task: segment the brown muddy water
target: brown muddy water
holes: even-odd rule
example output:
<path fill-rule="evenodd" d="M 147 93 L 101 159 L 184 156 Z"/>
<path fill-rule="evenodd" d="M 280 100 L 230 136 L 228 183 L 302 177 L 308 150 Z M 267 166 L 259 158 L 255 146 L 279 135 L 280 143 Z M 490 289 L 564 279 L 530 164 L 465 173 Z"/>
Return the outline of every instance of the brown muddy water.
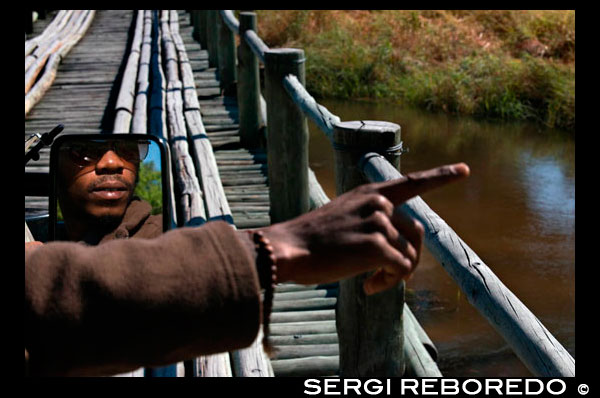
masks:
<path fill-rule="evenodd" d="M 516 123 L 495 123 L 430 113 L 391 104 L 323 100 L 319 102 L 343 120 L 377 120 L 394 122 L 401 126 L 402 139 L 409 152 L 401 156 L 401 171 L 405 173 L 457 162 L 465 162 L 470 166 L 471 176 L 464 181 L 421 196 L 482 259 L 513 293 L 529 308 L 568 351 L 575 357 L 575 141 L 565 133 L 530 124 Z M 424 247 L 422 259 L 413 277 L 407 284 L 407 302 L 438 349 L 440 370 L 446 377 L 523 377 L 532 376 L 501 337 L 466 299 L 452 279 Z M 333 151 L 327 137 L 310 121 L 310 165 L 329 198 L 335 197 Z"/>

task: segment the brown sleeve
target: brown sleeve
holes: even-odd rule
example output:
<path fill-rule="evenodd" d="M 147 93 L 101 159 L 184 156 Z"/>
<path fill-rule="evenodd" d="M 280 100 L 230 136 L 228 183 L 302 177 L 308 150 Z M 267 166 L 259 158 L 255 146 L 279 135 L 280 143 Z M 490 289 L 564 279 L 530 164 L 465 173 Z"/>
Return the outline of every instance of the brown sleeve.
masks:
<path fill-rule="evenodd" d="M 206 354 L 222 352 L 247 346 L 256 338 L 261 320 L 260 290 L 250 245 L 232 228 L 224 222 L 212 222 L 198 228 L 183 228 L 171 231 L 155 239 L 118 240 L 92 247 L 74 243 L 54 242 L 25 255 L 25 347 L 29 354 L 29 375 L 77 375 L 112 374 L 132 370 L 142 366 L 159 366 Z"/>

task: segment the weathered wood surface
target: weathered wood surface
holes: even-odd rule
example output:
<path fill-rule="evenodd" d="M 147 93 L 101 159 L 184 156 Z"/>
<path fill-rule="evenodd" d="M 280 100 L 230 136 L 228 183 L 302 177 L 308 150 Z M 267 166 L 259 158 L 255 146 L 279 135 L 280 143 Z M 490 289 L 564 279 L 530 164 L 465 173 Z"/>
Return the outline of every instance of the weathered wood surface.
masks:
<path fill-rule="evenodd" d="M 218 43 L 218 67 L 220 79 L 220 86 L 225 93 L 234 93 L 236 90 L 237 73 L 236 60 L 235 33 L 237 33 L 237 29 L 234 25 L 236 21 L 230 10 L 219 10 L 217 17 Z M 229 21 L 233 28 L 226 24 Z"/>
<path fill-rule="evenodd" d="M 61 10 L 56 16 L 52 24 L 51 22 L 43 33 L 34 39 L 25 42 L 25 95 L 28 92 L 39 72 L 46 62 L 49 55 L 56 51 L 60 47 L 62 38 L 68 35 L 75 25 L 72 19 L 70 26 L 64 29 L 70 15 L 74 12 L 72 10 L 66 11 Z"/>
<path fill-rule="evenodd" d="M 138 72 L 141 44 L 144 32 L 144 10 L 138 10 L 136 19 L 134 36 L 123 77 L 116 105 L 116 113 L 114 122 L 113 133 L 128 133 L 130 132 L 134 101 L 136 96 L 136 79 Z"/>
<path fill-rule="evenodd" d="M 72 10 L 60 10 L 56 13 L 53 13 L 49 19 L 50 23 L 41 21 L 36 24 L 32 27 L 32 32 L 29 36 L 25 41 L 25 56 L 29 55 L 53 32 L 57 30 L 57 25 L 63 23 L 63 20 L 66 13 L 72 12 Z"/>
<path fill-rule="evenodd" d="M 190 106 L 190 102 L 196 101 L 194 78 L 189 76 L 187 68 L 183 70 L 182 78 L 183 82 L 179 82 L 180 61 L 182 66 L 187 59 L 187 55 L 185 49 L 177 48 L 176 45 L 181 45 L 180 40 L 176 40 L 179 33 L 179 29 L 178 18 L 171 20 L 171 11 L 163 10 L 161 14 L 162 44 L 165 49 L 165 53 L 167 68 L 167 75 L 170 84 L 175 79 L 179 85 L 184 87 L 184 92 L 177 92 L 178 101 L 184 101 L 187 110 Z M 227 352 L 206 356 L 202 356 L 196 359 L 197 372 L 197 376 L 206 377 L 228 377 L 232 376 L 231 364 Z M 193 173 L 194 185 L 198 184 L 196 189 L 203 197 L 203 192 L 200 187 L 200 180 L 196 177 L 196 173 L 206 172 L 206 170 L 201 168 L 198 163 L 198 157 L 203 155 L 188 150 L 187 132 L 184 132 L 178 145 L 185 145 L 186 155 L 189 159 L 189 174 Z M 181 128 L 185 131 L 186 127 L 184 120 L 188 127 L 190 122 L 189 113 L 183 114 L 183 106 L 179 115 L 182 124 Z M 197 202 L 202 204 L 203 219 L 196 226 L 207 221 L 204 198 L 202 197 Z M 171 137 L 172 144 L 174 146 L 173 137 Z M 178 59 L 181 55 L 185 59 Z"/>
<path fill-rule="evenodd" d="M 323 106 L 317 103 L 313 97 L 307 92 L 302 83 L 298 80 L 296 76 L 288 75 L 283 79 L 283 86 L 293 101 L 297 104 L 307 117 L 310 117 L 315 123 L 326 135 L 331 141 L 334 129 L 334 124 L 341 121 L 339 117 L 331 113 Z"/>
<path fill-rule="evenodd" d="M 268 153 L 269 187 L 271 203 L 271 217 L 273 223 L 286 221 L 309 211 L 308 175 L 308 126 L 306 118 L 291 99 L 282 86 L 283 78 L 289 74 L 295 75 L 302 84 L 305 79 L 304 63 L 305 59 L 304 51 L 299 49 L 275 49 L 265 52 L 265 91 L 267 102 L 267 131 Z"/>
<path fill-rule="evenodd" d="M 219 12 L 223 21 L 226 25 L 232 32 L 232 33 L 239 34 L 239 28 L 240 24 L 238 20 L 236 19 L 234 14 L 232 10 L 219 10 Z"/>
<path fill-rule="evenodd" d="M 277 286 L 275 297 L 275 306 L 283 310 L 287 306 L 301 307 L 289 311 L 274 311 L 271 318 L 273 324 L 300 322 L 306 327 L 326 330 L 332 326 L 318 322 L 310 324 L 305 322 L 335 320 L 335 313 L 334 309 L 316 310 L 309 309 L 316 303 L 312 299 L 326 298 L 332 300 L 337 294 L 337 283 L 333 286 L 304 286 L 291 284 Z M 316 355 L 309 358 L 302 358 L 298 361 L 272 361 L 277 375 L 313 375 L 334 374 L 338 372 L 338 358 L 322 360 Z M 318 123 L 332 128 L 331 124 L 340 120 L 325 108 L 317 104 L 295 77 L 289 76 L 284 80 L 285 90 L 292 96 L 292 100 L 299 102 L 302 111 Z M 296 334 L 290 335 L 273 335 L 271 338 L 276 348 L 288 345 L 328 345 L 337 343 L 337 333 L 309 334 Z M 264 63 L 264 55 L 268 48 L 257 35 L 252 20 L 256 18 L 254 13 L 241 13 L 238 27 L 242 35 L 242 46 L 245 42 L 257 58 Z M 235 159 L 217 161 L 222 174 L 226 170 L 237 171 L 237 175 L 242 170 L 258 170 L 255 163 L 256 159 L 252 160 L 238 153 Z M 321 206 L 330 201 L 316 180 L 313 172 L 308 170 L 311 210 Z M 239 191 L 229 192 L 227 185 L 225 188 L 230 198 L 239 198 L 252 193 L 261 195 L 251 186 L 237 187 Z M 262 122 L 266 121 L 266 104 L 261 95 L 259 104 Z M 297 305 L 294 299 L 303 297 L 309 300 Z M 325 304 L 326 308 L 331 308 L 335 303 L 331 301 Z M 257 118 L 252 115 L 254 126 L 258 125 Z M 240 85 L 244 82 L 238 82 L 238 97 L 240 92 Z M 204 112 L 208 114 L 206 110 L 209 103 L 205 103 Z M 242 49 L 238 48 L 239 54 L 243 54 Z M 260 165 L 260 170 L 264 170 L 264 165 Z M 256 112 L 256 103 L 252 112 Z M 305 355 L 313 354 L 305 351 Z M 242 57 L 238 62 L 244 62 Z M 242 98 L 249 97 L 242 94 Z M 297 333 L 303 329 L 296 329 Z M 237 208 L 232 204 L 232 209 Z M 298 355 L 302 355 L 301 349 Z"/>
<path fill-rule="evenodd" d="M 251 228 L 269 225 L 270 218 L 268 209 L 264 206 L 252 209 L 247 209 L 238 205 L 247 202 L 246 198 L 248 194 L 268 195 L 266 171 L 266 154 L 261 150 L 249 150 L 239 145 L 239 114 L 237 102 L 234 97 L 222 95 L 217 70 L 213 67 L 209 67 L 207 60 L 209 55 L 206 49 L 201 48 L 198 42 L 194 41 L 192 34 L 193 30 L 188 14 L 180 13 L 180 35 L 185 46 L 190 67 L 193 73 L 194 80 L 204 134 L 197 134 L 196 140 L 211 145 L 225 195 L 230 208 L 234 223 L 239 228 Z M 239 165 L 255 166 L 240 178 Z M 254 200 L 254 203 L 268 203 L 268 201 Z"/>
<path fill-rule="evenodd" d="M 406 370 L 405 377 L 443 377 L 443 376 L 431 354 L 421 340 L 422 336 L 418 332 L 418 323 L 409 321 L 404 323 L 404 331 L 405 335 L 404 344 L 404 351 L 406 359 L 408 365 Z M 405 304 L 404 313 L 405 318 L 410 310 Z"/>
<path fill-rule="evenodd" d="M 261 62 L 265 63 L 264 53 L 269 50 L 268 46 L 261 40 L 255 30 L 248 30 L 244 33 L 243 37 L 247 44 L 249 45 L 251 49 L 261 61 Z"/>
<path fill-rule="evenodd" d="M 198 94 L 200 109 L 207 136 L 212 145 L 220 175 L 236 226 L 240 228 L 265 226 L 269 224 L 269 203 L 266 155 L 261 149 L 249 150 L 239 146 L 239 113 L 235 99 L 217 94 L 210 95 L 201 88 L 196 90 Z M 318 321 L 328 321 L 329 325 L 324 328 L 334 333 L 276 335 L 272 334 L 271 338 L 277 348 L 279 344 L 288 346 L 291 340 L 296 344 L 320 345 L 337 344 L 334 322 L 333 310 L 335 286 L 322 286 L 317 289 L 312 286 L 303 286 L 288 284 L 277 287 L 274 301 L 276 306 L 283 306 L 294 305 L 295 300 L 285 300 L 294 297 L 287 295 L 291 290 L 306 296 L 328 296 L 324 291 L 331 290 L 330 297 L 313 297 L 313 299 L 327 299 L 326 310 L 310 310 L 314 302 L 305 302 L 304 310 L 280 311 L 272 313 L 272 324 L 276 329 L 282 324 L 315 322 L 312 327 L 324 326 Z M 312 356 L 309 361 L 286 362 L 275 375 L 300 374 L 304 372 L 314 375 L 332 374 L 328 368 L 323 374 L 323 367 L 318 356 Z M 217 76 L 213 69 L 206 66 L 197 69 L 192 65 L 196 83 L 200 80 L 215 80 Z M 193 38 L 191 26 L 187 35 L 181 34 L 186 45 L 190 60 L 197 53 L 204 51 L 195 42 L 189 43 Z M 201 87 L 218 87 L 218 84 L 207 82 Z M 237 137 L 237 142 L 226 142 L 225 138 Z M 328 367 L 337 369 L 337 364 Z M 261 112 L 267 111 L 263 105 Z M 316 294 L 309 291 L 315 290 Z"/>
<path fill-rule="evenodd" d="M 264 120 L 261 120 L 261 108 L 260 79 L 258 59 L 247 44 L 245 40 L 240 40 L 240 44 L 238 47 L 238 72 L 237 93 L 240 117 L 240 141 L 243 146 L 252 148 L 263 146 L 263 140 L 261 136 L 264 125 Z M 242 12 L 240 14 L 239 31 L 243 35 L 247 30 L 257 30 L 257 21 L 255 13 Z"/>
<path fill-rule="evenodd" d="M 337 344 L 338 340 L 337 333 L 333 333 L 313 334 L 296 334 L 277 336 L 271 336 L 271 340 L 275 347 L 278 348 L 281 346 L 292 345 L 315 344 Z"/>
<path fill-rule="evenodd" d="M 112 128 L 114 117 L 114 98 L 119 88 L 119 68 L 125 57 L 129 30 L 133 20 L 133 11 L 123 10 L 98 10 L 90 20 L 90 24 L 82 38 L 70 50 L 66 56 L 59 61 L 58 55 L 54 56 L 58 66 L 56 77 L 39 101 L 25 117 L 25 137 L 35 133 L 41 133 L 49 131 L 61 122 L 65 125 L 64 134 L 83 133 L 98 133 Z M 47 174 L 49 163 L 49 148 L 44 148 L 40 153 L 40 160 L 29 162 L 25 169 L 26 173 L 35 172 Z M 47 212 L 47 199 L 29 196 L 25 201 L 25 215 Z M 59 11 L 52 11 L 46 19 L 36 22 L 31 40 L 35 40 L 54 19 Z M 30 95 L 39 83 L 43 83 L 40 78 L 30 91 Z M 87 78 L 90 74 L 97 76 L 91 83 Z M 102 57 L 97 56 L 98 48 L 102 48 Z"/>
<path fill-rule="evenodd" d="M 271 361 L 274 371 L 277 376 L 287 376 L 306 377 L 318 375 L 321 377 L 328 376 L 334 376 L 338 374 L 339 370 L 339 361 L 337 356 L 312 356 L 310 357 L 275 360 Z"/>
<path fill-rule="evenodd" d="M 180 72 L 184 86 L 184 96 L 185 118 L 188 130 L 188 135 L 191 142 L 195 165 L 200 175 L 200 182 L 205 199 L 207 215 L 210 220 L 221 220 L 232 222 L 231 211 L 223 187 L 211 143 L 207 138 L 207 133 L 204 126 L 203 116 L 200 111 L 200 107 L 196 93 L 196 85 L 185 45 L 179 33 L 178 16 L 176 12 L 171 12 L 171 28 L 174 45 L 179 58 Z"/>
<path fill-rule="evenodd" d="M 169 30 L 177 33 L 171 40 L 177 51 L 176 57 L 165 59 L 168 73 L 174 74 L 178 67 L 183 84 L 173 83 L 167 93 L 165 84 L 167 80 L 161 68 L 150 73 L 156 81 L 149 99 L 150 104 L 149 117 L 143 122 L 143 104 L 145 71 L 137 74 L 136 96 L 142 102 L 133 106 L 133 121 L 139 116 L 140 123 L 133 122 L 132 129 L 141 129 L 145 123 L 153 133 L 165 137 L 168 130 L 180 134 L 186 130 L 192 142 L 195 134 L 189 134 L 188 112 L 200 111 L 200 116 L 189 116 L 192 126 L 198 126 L 202 141 L 210 143 L 214 152 L 214 163 L 220 170 L 216 174 L 222 181 L 222 191 L 230 205 L 230 212 L 238 228 L 266 226 L 270 223 L 267 179 L 266 154 L 259 150 L 248 150 L 239 146 L 239 115 L 235 99 L 221 95 L 217 71 L 207 64 L 208 55 L 192 38 L 192 29 L 186 14 L 171 12 L 165 14 L 169 19 Z M 275 300 L 279 310 L 273 313 L 273 323 L 278 325 L 275 334 L 295 330 L 294 334 L 272 335 L 275 344 L 284 347 L 273 363 L 278 375 L 318 375 L 335 374 L 338 368 L 335 347 L 337 342 L 333 307 L 337 293 L 336 286 L 300 286 L 291 284 L 278 287 Z M 74 90 L 87 92 L 90 99 L 98 101 L 106 100 L 106 80 L 114 76 L 109 72 L 92 68 L 114 50 L 100 46 L 102 40 L 95 40 L 94 47 L 77 53 L 72 59 L 76 61 L 66 66 L 65 71 L 74 74 L 55 81 Z M 198 375 L 222 375 L 265 376 L 260 369 L 265 358 L 255 354 L 260 350 L 260 335 L 253 347 L 226 355 L 204 357 L 196 364 Z M 94 103 L 82 103 L 80 99 L 70 96 L 51 98 L 41 103 L 38 109 L 49 112 L 45 118 L 39 112 L 29 119 L 30 126 L 39 127 L 49 120 L 59 120 L 64 117 L 77 122 L 77 126 L 85 126 L 89 132 L 95 132 L 90 116 L 106 119 L 106 113 L 98 111 Z M 148 21 L 145 20 L 138 71 L 144 69 Z M 151 55 L 158 65 L 162 65 L 161 46 L 157 45 Z M 92 67 L 85 83 L 80 78 L 87 69 Z M 120 42 L 109 38 L 106 42 L 109 46 L 115 46 Z M 121 64 L 113 61 L 104 63 L 116 69 Z M 176 36 L 180 30 L 186 51 L 182 52 L 183 45 Z M 182 28 L 174 24 L 178 16 L 181 20 Z M 128 375 L 142 376 L 141 369 Z M 183 365 L 178 363 L 178 373 L 183 374 Z M 322 203 L 327 197 L 323 193 L 317 203 Z M 304 351 L 295 346 L 306 345 Z M 261 111 L 265 113 L 264 100 Z M 197 162 L 196 169 L 203 169 Z M 196 96 L 188 95 L 195 90 Z M 193 103 L 198 98 L 198 107 Z M 57 106 L 63 109 L 56 113 Z"/>
<path fill-rule="evenodd" d="M 185 116 L 188 129 L 188 135 L 192 145 L 196 168 L 199 172 L 203 192 L 205 196 L 205 203 L 209 220 L 223 220 L 233 223 L 233 219 L 221 178 L 210 138 L 204 125 L 205 120 L 209 121 L 201 113 L 202 108 L 198 100 L 197 86 L 192 65 L 189 60 L 197 57 L 193 50 L 200 50 L 197 46 L 190 45 L 191 51 L 188 51 L 188 45 L 181 36 L 180 30 L 191 37 L 192 32 L 189 20 L 182 18 L 182 24 L 188 28 L 181 29 L 177 12 L 170 11 L 170 25 L 171 37 L 179 59 L 181 76 L 186 90 L 184 94 Z M 239 350 L 231 353 L 231 360 L 232 369 L 220 376 L 273 376 L 272 369 L 268 360 L 262 349 L 261 337 L 260 333 L 251 346 L 243 350 Z M 223 357 L 230 354 L 224 353 L 205 358 L 200 358 L 199 363 L 209 363 L 213 361 L 223 361 Z M 268 212 L 268 207 L 259 207 L 251 210 Z M 225 123 L 235 124 L 235 119 L 225 120 Z M 207 74 L 208 78 L 214 78 L 215 74 Z M 218 124 L 224 124 L 223 120 L 218 120 Z M 246 205 L 242 210 L 249 210 Z M 227 114 L 221 110 L 220 114 Z M 214 108 L 212 114 L 216 114 Z M 224 371 L 221 366 L 220 371 Z"/>
<path fill-rule="evenodd" d="M 423 377 L 437 377 L 441 376 L 437 363 L 437 349 L 416 318 L 406 303 L 404 303 L 403 318 L 404 338 L 404 353 L 406 364 L 406 376 Z M 331 335 L 302 336 L 300 335 L 279 337 L 273 342 L 280 345 L 293 344 L 325 344 L 339 341 L 336 333 Z M 317 180 L 313 171 L 309 169 L 309 185 L 311 208 L 313 210 L 327 204 L 330 200 Z M 322 311 L 317 311 L 305 320 L 324 320 L 335 319 L 335 310 L 326 310 Z M 304 289 L 300 286 L 291 284 L 278 287 L 280 292 L 293 292 Z M 299 320 L 294 316 L 279 317 L 280 322 L 288 321 L 294 322 Z M 336 286 L 310 286 L 316 289 L 327 287 L 335 289 Z"/>
<path fill-rule="evenodd" d="M 363 284 L 371 273 L 366 273 L 340 281 L 340 292 L 336 316 L 340 344 L 340 377 L 401 377 L 405 370 L 403 343 L 404 337 L 402 312 L 404 301 L 404 282 L 399 283 L 396 287 L 377 294 L 368 296 L 364 293 Z M 333 139 L 334 153 L 337 196 L 367 182 L 363 174 L 357 167 L 361 152 L 369 148 L 384 148 L 394 146 L 400 142 L 400 126 L 391 123 L 371 122 L 341 122 L 334 125 Z"/>
<path fill-rule="evenodd" d="M 25 93 L 25 115 L 27 115 L 33 107 L 39 101 L 50 86 L 55 77 L 60 62 L 80 40 L 89 28 L 94 18 L 95 14 L 95 10 L 87 10 L 71 14 L 71 18 L 66 26 L 65 30 L 59 30 L 57 34 L 52 34 L 39 43 L 37 48 L 30 55 L 26 56 Z M 34 82 L 43 67 L 44 72 L 37 82 Z"/>
<path fill-rule="evenodd" d="M 418 196 L 401 205 L 401 210 L 419 220 L 425 227 L 425 245 L 459 286 L 468 299 L 507 342 L 521 360 L 534 375 L 542 377 L 564 377 L 575 376 L 575 360 L 534 315 L 498 278 L 470 247 Z M 365 156 L 361 167 L 371 182 L 400 178 L 401 174 L 380 156 L 372 153 Z"/>
<path fill-rule="evenodd" d="M 171 150 L 175 165 L 174 172 L 179 188 L 179 205 L 182 221 L 186 226 L 201 225 L 207 220 L 203 194 L 188 142 L 182 91 L 183 85 L 179 77 L 179 69 L 177 52 L 172 38 L 169 15 L 169 11 L 162 11 L 160 18 L 161 28 L 161 42 L 164 49 L 164 61 L 166 65 L 165 76 L 167 80 L 167 105 L 168 115 L 167 120 Z"/>
<path fill-rule="evenodd" d="M 131 133 L 145 134 L 149 132 L 148 127 L 148 113 L 147 111 L 148 105 L 150 78 L 150 63 L 152 48 L 152 14 L 151 10 L 145 10 L 143 17 L 143 30 L 140 56 L 140 60 L 138 68 L 137 85 L 131 127 Z"/>

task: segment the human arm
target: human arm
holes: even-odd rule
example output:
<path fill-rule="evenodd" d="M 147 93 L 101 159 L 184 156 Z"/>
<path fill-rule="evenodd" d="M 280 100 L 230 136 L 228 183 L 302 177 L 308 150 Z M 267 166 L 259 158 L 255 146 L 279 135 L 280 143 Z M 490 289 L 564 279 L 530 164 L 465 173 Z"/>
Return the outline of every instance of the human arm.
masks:
<path fill-rule="evenodd" d="M 259 287 L 253 244 L 247 234 L 234 230 L 224 222 L 213 222 L 199 228 L 180 228 L 153 240 L 118 240 L 95 247 L 86 247 L 73 243 L 51 243 L 26 254 L 25 291 L 25 343 L 30 355 L 32 374 L 49 374 L 74 375 L 119 373 L 142 366 L 158 366 L 204 354 L 227 351 L 249 345 L 255 338 L 261 321 Z M 407 175 L 399 180 L 361 186 L 335 199 L 321 208 L 292 220 L 260 229 L 272 245 L 278 269 L 278 282 L 292 281 L 305 284 L 331 282 L 369 271 L 376 271 L 365 283 L 365 293 L 374 294 L 393 286 L 413 272 L 418 262 L 424 228 L 419 223 L 394 210 L 395 206 L 420 193 L 463 178 L 469 174 L 468 166 L 460 164 Z"/>
<path fill-rule="evenodd" d="M 252 250 L 245 245 L 241 234 L 223 222 L 213 222 L 199 228 L 179 228 L 152 240 L 140 239 L 117 240 L 93 247 L 70 242 L 49 243 L 26 254 L 25 269 L 25 345 L 29 353 L 30 375 L 82 375 L 113 374 L 135 369 L 141 366 L 159 366 L 200 355 L 226 351 L 247 346 L 255 339 L 260 323 L 260 297 Z"/>
<path fill-rule="evenodd" d="M 467 177 L 471 172 L 466 164 L 461 163 L 407 174 L 403 178 L 385 182 L 362 185 L 340 196 L 319 209 L 283 223 L 273 225 L 262 229 L 272 244 L 278 264 L 278 282 L 291 281 L 307 284 L 331 282 L 370 271 L 376 271 L 365 281 L 364 288 L 366 294 L 374 294 L 390 288 L 411 275 L 418 263 L 424 234 L 423 226 L 416 220 L 395 209 L 400 204 L 417 195 Z"/>

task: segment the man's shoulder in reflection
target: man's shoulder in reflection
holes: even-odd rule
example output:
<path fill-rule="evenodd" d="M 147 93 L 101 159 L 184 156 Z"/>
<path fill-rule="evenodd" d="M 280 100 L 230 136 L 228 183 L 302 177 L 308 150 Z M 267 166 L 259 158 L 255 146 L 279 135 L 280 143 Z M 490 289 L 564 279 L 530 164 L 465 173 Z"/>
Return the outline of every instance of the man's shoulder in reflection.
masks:
<path fill-rule="evenodd" d="M 116 228 L 104 235 L 97 244 L 105 243 L 116 239 L 139 238 L 151 239 L 160 236 L 163 232 L 163 225 L 162 214 L 158 214 L 152 215 L 152 208 L 150 204 L 136 196 L 134 196 L 127 207 L 122 219 Z M 57 236 L 58 240 L 68 240 L 64 224 L 60 224 L 57 229 Z"/>

